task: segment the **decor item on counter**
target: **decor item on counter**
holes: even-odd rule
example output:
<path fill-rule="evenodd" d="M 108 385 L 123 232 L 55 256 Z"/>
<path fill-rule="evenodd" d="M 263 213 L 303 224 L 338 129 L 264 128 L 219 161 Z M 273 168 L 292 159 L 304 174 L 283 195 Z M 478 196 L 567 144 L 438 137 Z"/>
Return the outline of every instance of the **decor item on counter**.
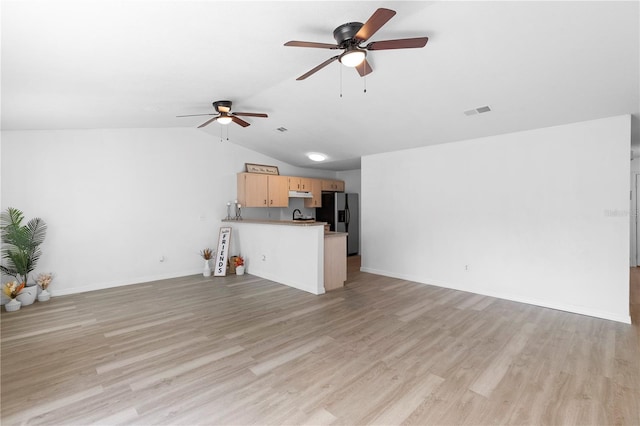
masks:
<path fill-rule="evenodd" d="M 279 175 L 279 170 L 277 166 L 273 166 L 263 165 L 257 164 L 245 163 L 247 173 L 254 173 L 274 175 Z"/>
<path fill-rule="evenodd" d="M 213 257 L 213 252 L 210 248 L 206 248 L 200 252 L 201 255 L 204 260 L 204 263 L 203 276 L 207 277 L 211 276 L 211 272 L 210 261 Z"/>
<path fill-rule="evenodd" d="M 48 288 L 53 278 L 53 273 L 42 273 L 38 275 L 36 282 L 37 284 L 41 289 L 41 290 L 37 296 L 37 300 L 40 302 L 44 302 L 49 300 L 51 296 Z"/>
<path fill-rule="evenodd" d="M 3 293 L 11 300 L 5 304 L 5 310 L 8 312 L 16 311 L 20 309 L 21 303 L 17 298 L 18 294 L 21 292 L 24 287 L 24 282 L 18 285 L 17 281 L 13 281 L 7 283 L 3 285 Z"/>
<path fill-rule="evenodd" d="M 7 275 L 15 277 L 19 282 L 28 283 L 28 274 L 33 271 L 41 255 L 40 245 L 43 243 L 46 235 L 47 225 L 42 219 L 36 217 L 30 220 L 26 225 L 21 225 L 25 215 L 19 210 L 15 208 L 10 207 L 0 214 L 0 233 L 3 241 L 2 252 L 2 257 L 4 264 L 0 266 L 0 270 Z"/>
<path fill-rule="evenodd" d="M 230 220 L 232 219 L 230 209 L 231 204 L 229 201 L 227 204 L 227 215 L 225 219 L 226 220 Z"/>
<path fill-rule="evenodd" d="M 244 260 L 242 256 L 236 256 L 234 260 L 235 266 L 235 271 L 236 275 L 244 275 L 245 269 Z"/>

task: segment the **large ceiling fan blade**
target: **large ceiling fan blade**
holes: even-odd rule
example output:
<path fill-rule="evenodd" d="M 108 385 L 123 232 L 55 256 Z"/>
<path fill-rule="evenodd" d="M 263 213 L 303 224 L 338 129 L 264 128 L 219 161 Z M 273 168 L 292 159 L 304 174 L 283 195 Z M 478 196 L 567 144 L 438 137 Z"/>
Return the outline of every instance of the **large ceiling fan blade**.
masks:
<path fill-rule="evenodd" d="M 340 47 L 339 46 L 335 44 L 321 43 L 314 42 L 296 41 L 290 41 L 286 43 L 285 42 L 284 46 L 299 47 L 319 48 L 330 49 L 337 49 Z"/>
<path fill-rule="evenodd" d="M 429 37 L 420 37 L 416 38 L 412 38 L 391 40 L 379 41 L 370 43 L 366 46 L 365 50 L 384 50 L 397 49 L 416 48 L 420 48 L 424 47 L 427 43 Z"/>
<path fill-rule="evenodd" d="M 240 116 L 259 117 L 268 118 L 268 115 L 264 113 L 257 113 L 239 112 L 233 112 L 233 115 Z"/>
<path fill-rule="evenodd" d="M 325 67 L 338 59 L 338 54 L 322 63 L 306 73 L 296 79 L 297 80 L 303 80 L 307 78 L 321 69 Z"/>
<path fill-rule="evenodd" d="M 392 10 L 383 8 L 378 8 L 374 13 L 360 29 L 353 38 L 363 41 L 366 41 L 394 16 L 396 12 Z"/>
<path fill-rule="evenodd" d="M 241 125 L 242 127 L 246 127 L 250 125 L 251 124 L 234 115 L 230 115 L 231 119 L 237 124 Z"/>
<path fill-rule="evenodd" d="M 201 116 L 205 116 L 218 115 L 216 114 L 210 113 L 208 114 L 197 114 L 187 115 L 183 115 L 175 116 L 178 118 L 186 117 Z"/>
<path fill-rule="evenodd" d="M 355 67 L 362 78 L 366 75 L 370 74 L 373 70 L 368 62 L 365 57 L 365 59 L 362 63 Z"/>
<path fill-rule="evenodd" d="M 201 128 L 206 126 L 215 121 L 220 117 L 217 116 L 209 120 L 197 127 L 197 128 Z"/>

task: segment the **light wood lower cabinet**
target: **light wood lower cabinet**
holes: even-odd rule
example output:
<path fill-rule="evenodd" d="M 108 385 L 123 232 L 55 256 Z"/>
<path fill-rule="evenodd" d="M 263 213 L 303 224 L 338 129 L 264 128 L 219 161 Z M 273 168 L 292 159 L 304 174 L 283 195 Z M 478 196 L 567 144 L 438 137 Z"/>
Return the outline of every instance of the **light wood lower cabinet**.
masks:
<path fill-rule="evenodd" d="M 251 173 L 239 173 L 237 177 L 237 190 L 238 202 L 244 207 L 288 207 L 288 178 L 285 176 L 280 176 Z"/>
<path fill-rule="evenodd" d="M 329 291 L 335 289 L 343 287 L 347 277 L 347 252 L 346 233 L 327 233 L 324 238 L 324 285 L 325 291 Z"/>

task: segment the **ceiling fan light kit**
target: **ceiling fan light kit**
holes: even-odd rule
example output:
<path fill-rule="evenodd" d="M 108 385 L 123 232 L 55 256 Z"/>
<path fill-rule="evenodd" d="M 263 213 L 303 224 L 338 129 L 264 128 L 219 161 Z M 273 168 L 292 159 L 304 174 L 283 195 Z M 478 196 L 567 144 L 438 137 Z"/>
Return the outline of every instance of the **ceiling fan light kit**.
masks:
<path fill-rule="evenodd" d="M 339 56 L 338 60 L 344 65 L 348 67 L 355 67 L 361 64 L 366 58 L 366 51 L 362 50 L 357 47 L 349 47 L 346 51 Z"/>
<path fill-rule="evenodd" d="M 332 32 L 337 44 L 297 41 L 288 41 L 284 46 L 330 49 L 343 49 L 344 52 L 329 59 L 297 78 L 297 80 L 303 80 L 325 67 L 336 60 L 346 66 L 355 68 L 362 78 L 373 71 L 366 58 L 367 51 L 415 48 L 423 48 L 426 44 L 429 37 L 422 37 L 371 42 L 363 46 L 361 46 L 395 15 L 395 11 L 379 7 L 364 24 L 357 22 L 351 22 L 340 25 Z"/>
<path fill-rule="evenodd" d="M 221 115 L 217 120 L 218 123 L 222 125 L 226 125 L 230 123 L 232 120 L 233 119 L 229 116 L 225 114 L 223 115 Z"/>

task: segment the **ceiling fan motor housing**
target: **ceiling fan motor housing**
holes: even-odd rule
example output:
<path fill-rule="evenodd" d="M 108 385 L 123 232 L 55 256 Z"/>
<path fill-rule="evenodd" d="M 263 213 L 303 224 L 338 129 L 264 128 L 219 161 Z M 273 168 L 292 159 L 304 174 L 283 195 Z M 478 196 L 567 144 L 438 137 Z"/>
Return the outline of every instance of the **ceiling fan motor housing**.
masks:
<path fill-rule="evenodd" d="M 363 23 L 357 22 L 351 22 L 343 24 L 336 28 L 333 32 L 333 36 L 340 48 L 345 48 L 350 45 L 356 45 L 360 43 L 353 38 L 358 32 L 363 25 Z"/>
<path fill-rule="evenodd" d="M 220 101 L 216 101 L 212 104 L 216 112 L 220 113 L 219 107 L 226 107 L 227 111 L 231 109 L 232 103 L 231 101 L 226 100 L 222 100 Z"/>

